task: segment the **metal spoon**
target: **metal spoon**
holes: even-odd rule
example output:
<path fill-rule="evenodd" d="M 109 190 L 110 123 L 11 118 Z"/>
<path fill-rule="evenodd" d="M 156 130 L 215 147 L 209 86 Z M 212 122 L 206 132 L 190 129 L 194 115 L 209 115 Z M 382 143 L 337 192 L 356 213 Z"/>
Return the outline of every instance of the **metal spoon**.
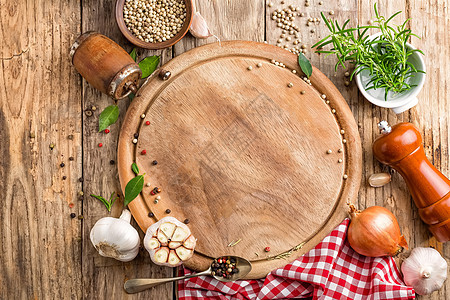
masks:
<path fill-rule="evenodd" d="M 246 276 L 250 272 L 252 268 L 251 263 L 247 260 L 243 258 L 235 256 L 225 256 L 227 257 L 236 259 L 236 267 L 240 272 L 232 274 L 231 278 L 225 278 L 221 276 L 212 275 L 211 266 L 205 271 L 190 275 L 183 276 L 179 277 L 170 278 L 154 279 L 150 278 L 146 279 L 130 279 L 125 282 L 124 287 L 127 293 L 137 293 L 143 291 L 147 289 L 161 284 L 190 278 L 200 276 L 206 276 L 204 275 L 212 276 L 216 279 L 223 282 L 228 282 L 238 280 Z"/>

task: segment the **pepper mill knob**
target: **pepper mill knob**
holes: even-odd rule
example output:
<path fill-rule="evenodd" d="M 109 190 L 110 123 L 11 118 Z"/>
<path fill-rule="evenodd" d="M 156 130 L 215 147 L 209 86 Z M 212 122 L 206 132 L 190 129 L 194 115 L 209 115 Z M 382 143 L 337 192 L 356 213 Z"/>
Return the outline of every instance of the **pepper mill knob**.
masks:
<path fill-rule="evenodd" d="M 412 195 L 414 201 L 419 210 L 419 214 L 422 220 L 428 225 L 431 232 L 440 242 L 447 242 L 450 238 L 450 180 L 447 178 L 432 165 L 426 157 L 424 150 L 420 132 L 410 123 L 399 123 L 391 127 L 384 121 L 378 125 L 384 134 L 374 141 L 373 146 L 373 152 L 375 157 L 381 162 L 394 168 L 405 180 Z"/>
<path fill-rule="evenodd" d="M 93 87 L 115 99 L 123 99 L 131 93 L 136 93 L 138 85 L 142 75 L 142 72 L 138 65 L 125 50 L 116 43 L 107 37 L 97 32 L 90 31 L 83 34 L 76 39 L 70 50 L 70 55 L 73 64 L 77 70 Z"/>

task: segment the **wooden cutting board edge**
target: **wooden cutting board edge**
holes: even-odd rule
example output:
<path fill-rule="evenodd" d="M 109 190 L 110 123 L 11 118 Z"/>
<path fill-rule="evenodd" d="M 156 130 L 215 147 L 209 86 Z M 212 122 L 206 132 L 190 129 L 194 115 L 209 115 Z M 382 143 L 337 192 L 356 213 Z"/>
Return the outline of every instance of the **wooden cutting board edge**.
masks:
<path fill-rule="evenodd" d="M 282 267 L 310 250 L 318 243 L 336 226 L 347 216 L 347 203 L 355 200 L 359 189 L 362 172 L 362 154 L 361 143 L 356 122 L 345 100 L 337 89 L 325 75 L 313 66 L 313 72 L 310 79 L 316 90 L 329 96 L 330 106 L 336 110 L 336 118 L 340 127 L 345 130 L 346 146 L 346 167 L 348 178 L 344 183 L 340 197 L 328 220 L 315 235 L 307 239 L 302 248 L 286 259 L 262 260 L 252 262 L 253 269 L 245 279 L 257 279 L 265 277 L 270 270 Z M 170 70 L 173 76 L 191 65 L 214 58 L 227 55 L 239 55 L 261 57 L 266 58 L 270 57 L 285 64 L 287 68 L 297 70 L 297 74 L 302 74 L 298 64 L 296 55 L 278 47 L 262 43 L 243 41 L 230 41 L 226 42 L 209 44 L 193 49 L 166 63 L 161 69 Z M 131 157 L 135 160 L 134 144 L 132 142 L 134 132 L 139 132 L 141 120 L 140 115 L 148 109 L 149 105 L 139 101 L 139 91 L 128 109 L 119 135 L 118 152 L 118 169 L 121 186 L 123 192 L 128 181 L 134 177 L 129 159 Z M 128 206 L 141 229 L 145 232 L 147 228 L 157 220 L 148 217 L 145 211 L 138 209 L 141 205 L 146 205 L 141 194 Z M 203 270 L 209 267 L 211 259 L 196 252 L 192 259 L 186 262 L 185 266 L 194 270 Z M 163 81 L 158 78 L 158 69 L 146 81 L 144 85 L 153 84 L 155 89 L 162 91 L 172 78 L 167 81 Z"/>

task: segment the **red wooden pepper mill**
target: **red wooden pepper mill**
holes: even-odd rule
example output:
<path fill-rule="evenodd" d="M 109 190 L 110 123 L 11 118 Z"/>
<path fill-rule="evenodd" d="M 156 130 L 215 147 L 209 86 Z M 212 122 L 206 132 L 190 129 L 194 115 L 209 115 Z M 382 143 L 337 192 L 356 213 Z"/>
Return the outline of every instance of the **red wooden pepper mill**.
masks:
<path fill-rule="evenodd" d="M 373 144 L 373 152 L 375 157 L 381 162 L 390 166 L 399 172 L 406 181 L 415 203 L 419 210 L 419 214 L 422 220 L 428 225 L 431 232 L 440 242 L 447 242 L 450 238 L 450 180 L 447 178 L 432 165 L 426 157 L 424 152 L 422 140 L 420 132 L 410 123 L 400 123 L 390 127 L 386 121 L 382 121 L 378 125 L 383 135 L 378 138 Z"/>

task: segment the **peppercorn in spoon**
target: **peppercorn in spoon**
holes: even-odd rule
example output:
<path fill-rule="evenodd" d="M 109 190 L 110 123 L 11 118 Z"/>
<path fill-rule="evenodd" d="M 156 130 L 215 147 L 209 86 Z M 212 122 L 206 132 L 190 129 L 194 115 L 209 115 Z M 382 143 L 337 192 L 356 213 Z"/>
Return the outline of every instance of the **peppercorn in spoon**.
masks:
<path fill-rule="evenodd" d="M 161 284 L 190 278 L 200 276 L 206 276 L 204 275 L 212 276 L 216 279 L 223 282 L 229 282 L 241 279 L 247 275 L 251 271 L 252 267 L 250 262 L 243 258 L 235 256 L 224 256 L 213 260 L 209 268 L 205 271 L 190 275 L 178 277 L 170 278 L 154 279 L 150 278 L 146 279 L 130 279 L 125 282 L 124 287 L 127 293 L 137 293 Z"/>

